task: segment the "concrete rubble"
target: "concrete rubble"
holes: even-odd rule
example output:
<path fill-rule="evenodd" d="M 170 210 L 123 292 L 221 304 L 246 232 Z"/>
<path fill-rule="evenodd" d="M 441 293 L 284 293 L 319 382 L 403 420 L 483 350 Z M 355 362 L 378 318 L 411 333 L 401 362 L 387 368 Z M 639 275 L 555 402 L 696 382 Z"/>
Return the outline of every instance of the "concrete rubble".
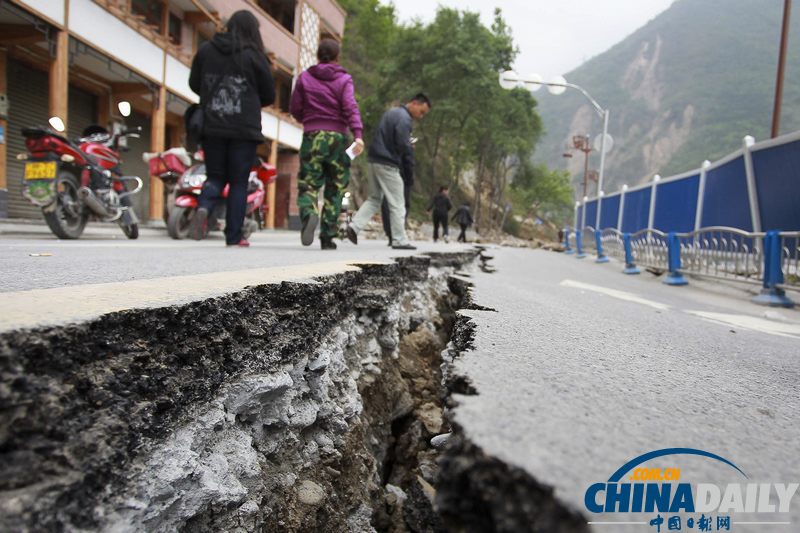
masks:
<path fill-rule="evenodd" d="M 472 268 L 490 269 L 488 255 L 478 261 L 478 251 L 401 259 L 391 265 L 364 265 L 362 270 L 309 282 L 253 287 L 238 293 L 186 305 L 110 314 L 88 323 L 0 334 L 0 531 L 136 531 L 390 531 L 394 532 L 477 531 L 487 523 L 472 515 L 515 493 L 517 510 L 494 508 L 489 515 L 500 531 L 524 531 L 528 491 L 545 494 L 542 505 L 557 506 L 535 482 L 488 459 L 448 422 L 448 409 L 454 407 L 453 394 L 474 394 L 467 377 L 452 374 L 452 362 L 469 346 L 474 330 L 458 308 L 482 308 L 470 300 L 468 277 Z M 581 531 L 577 529 L 540 529 L 544 531 Z"/>

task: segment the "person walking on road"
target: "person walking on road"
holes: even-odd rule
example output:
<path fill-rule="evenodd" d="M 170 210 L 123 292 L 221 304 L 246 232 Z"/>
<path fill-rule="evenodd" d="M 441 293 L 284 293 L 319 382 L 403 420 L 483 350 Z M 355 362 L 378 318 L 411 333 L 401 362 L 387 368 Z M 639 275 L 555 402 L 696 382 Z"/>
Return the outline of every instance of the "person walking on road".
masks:
<path fill-rule="evenodd" d="M 274 102 L 274 83 L 256 17 L 248 10 L 239 10 L 231 16 L 224 32 L 215 34 L 211 40 L 200 47 L 193 60 L 189 80 L 189 87 L 199 95 L 203 118 L 203 128 L 201 139 L 206 168 L 207 179 L 198 201 L 198 208 L 192 221 L 191 236 L 197 240 L 203 239 L 208 233 L 208 214 L 217 204 L 226 184 L 230 185 L 227 201 L 225 235 L 227 246 L 248 247 L 249 243 L 242 233 L 246 209 L 248 179 L 258 145 L 264 140 L 261 131 L 261 108 Z"/>
<path fill-rule="evenodd" d="M 438 193 L 432 197 L 426 210 L 433 211 L 432 215 L 434 228 L 433 235 L 433 241 L 437 242 L 439 234 L 439 226 L 441 225 L 443 230 L 442 232 L 443 240 L 447 243 L 449 238 L 448 225 L 449 210 L 453 207 L 449 197 L 448 188 L 445 186 L 441 186 Z"/>
<path fill-rule="evenodd" d="M 406 225 L 410 208 L 411 190 L 414 183 L 414 167 L 415 163 L 413 151 L 412 153 L 404 155 L 400 170 L 401 177 L 403 181 L 403 192 L 405 211 L 404 223 Z M 388 239 L 388 245 L 392 246 L 393 243 L 390 220 L 390 213 L 387 199 L 384 197 L 381 207 L 381 215 L 384 231 Z"/>
<path fill-rule="evenodd" d="M 457 240 L 460 242 L 466 242 L 466 229 L 473 224 L 473 220 L 468 202 L 464 202 L 456 211 L 452 219 L 459 224 L 461 230 Z"/>
<path fill-rule="evenodd" d="M 343 196 L 348 185 L 350 176 L 350 159 L 346 152 L 349 144 L 346 134 L 349 127 L 355 139 L 354 155 L 360 154 L 365 146 L 362 137 L 363 125 L 355 97 L 352 77 L 338 63 L 340 52 L 340 45 L 334 39 L 322 39 L 317 52 L 318 64 L 311 67 L 299 76 L 291 98 L 290 113 L 303 124 L 304 132 L 300 151 L 301 167 L 298 182 L 298 204 L 302 224 L 301 241 L 304 246 L 312 245 L 318 221 L 321 220 L 320 239 L 322 249 L 337 249 L 332 239 L 338 235 L 338 220 Z M 317 205 L 319 190 L 324 186 L 324 204 L 319 214 Z"/>
<path fill-rule="evenodd" d="M 404 223 L 406 212 L 403 195 L 403 181 L 400 173 L 403 157 L 411 154 L 412 148 L 411 136 L 412 120 L 420 120 L 431 110 L 431 103 L 426 95 L 419 93 L 404 105 L 390 109 L 383 115 L 368 151 L 368 171 L 369 197 L 355 215 L 347 230 L 348 238 L 357 245 L 357 235 L 367 225 L 374 214 L 380 209 L 384 195 L 389 205 L 391 230 L 393 239 L 392 249 L 416 249 L 408 240 L 405 230 Z"/>

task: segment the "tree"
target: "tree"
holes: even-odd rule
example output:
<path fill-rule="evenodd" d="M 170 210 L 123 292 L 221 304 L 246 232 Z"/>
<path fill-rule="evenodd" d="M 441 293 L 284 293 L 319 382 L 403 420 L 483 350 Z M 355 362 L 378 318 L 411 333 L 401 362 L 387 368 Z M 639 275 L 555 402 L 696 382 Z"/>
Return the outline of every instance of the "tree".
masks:
<path fill-rule="evenodd" d="M 401 30 L 397 22 L 394 6 L 381 4 L 378 0 L 341 0 L 340 4 L 348 13 L 347 26 L 343 41 L 341 63 L 353 77 L 356 94 L 365 128 L 364 133 L 365 141 L 369 142 L 382 114 L 387 107 L 387 103 L 384 98 L 386 80 L 384 74 Z M 363 198 L 367 186 L 363 177 L 365 173 L 366 158 L 362 156 L 353 162 L 352 172 L 353 184 L 351 188 L 359 200 Z"/>
<path fill-rule="evenodd" d="M 571 212 L 572 196 L 572 189 L 568 172 L 551 170 L 543 164 L 535 165 L 526 160 L 520 167 L 510 188 L 512 200 L 517 211 L 524 214 L 523 218 L 538 218 L 556 227 L 569 218 Z"/>
<path fill-rule="evenodd" d="M 527 90 L 504 91 L 498 84 L 498 73 L 510 67 L 517 53 L 510 31 L 498 8 L 491 29 L 483 25 L 478 14 L 440 7 L 434 20 L 428 24 L 417 21 L 406 26 L 397 24 L 394 9 L 375 0 L 343 0 L 342 5 L 348 12 L 348 23 L 343 50 L 343 64 L 353 75 L 365 125 L 365 139 L 368 143 L 383 112 L 391 105 L 400 104 L 417 92 L 423 92 L 431 98 L 434 106 L 428 116 L 414 128 L 419 139 L 415 149 L 417 164 L 415 194 L 427 197 L 435 192 L 440 185 L 449 185 L 456 200 L 473 198 L 477 222 L 483 229 L 498 226 L 502 218 L 502 207 L 507 201 L 508 186 L 531 157 L 542 130 L 535 100 Z M 363 170 L 364 157 L 354 164 L 354 182 Z"/>

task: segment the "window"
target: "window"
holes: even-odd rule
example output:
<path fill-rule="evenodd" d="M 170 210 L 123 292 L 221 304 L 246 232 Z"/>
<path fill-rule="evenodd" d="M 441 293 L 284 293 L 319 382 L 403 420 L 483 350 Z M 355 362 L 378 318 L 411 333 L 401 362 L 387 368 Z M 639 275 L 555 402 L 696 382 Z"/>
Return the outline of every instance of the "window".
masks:
<path fill-rule="evenodd" d="M 145 22 L 150 25 L 155 27 L 159 33 L 162 31 L 163 11 L 165 8 L 164 4 L 160 1 L 146 0 L 131 0 L 131 12 L 136 15 L 143 17 Z"/>
<path fill-rule="evenodd" d="M 182 22 L 180 17 L 174 13 L 169 13 L 168 31 L 168 35 L 171 42 L 176 45 L 180 45 L 182 40 L 181 38 L 182 34 Z"/>
<path fill-rule="evenodd" d="M 288 83 L 284 82 L 279 85 L 279 107 L 282 112 L 289 113 L 291 94 L 291 82 Z"/>
<path fill-rule="evenodd" d="M 295 0 L 258 0 L 257 4 L 275 20 L 291 33 L 294 33 L 295 12 L 297 3 Z"/>
<path fill-rule="evenodd" d="M 283 112 L 288 113 L 289 111 L 292 85 L 292 79 L 291 75 L 279 69 L 276 69 L 273 74 L 274 76 L 276 92 L 276 97 L 275 108 Z"/>

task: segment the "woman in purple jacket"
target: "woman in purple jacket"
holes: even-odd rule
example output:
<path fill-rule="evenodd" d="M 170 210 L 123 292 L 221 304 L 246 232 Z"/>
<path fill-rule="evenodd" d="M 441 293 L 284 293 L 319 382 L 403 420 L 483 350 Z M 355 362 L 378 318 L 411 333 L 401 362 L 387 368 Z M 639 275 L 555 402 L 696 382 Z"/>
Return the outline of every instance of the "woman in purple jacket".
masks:
<path fill-rule="evenodd" d="M 363 126 L 355 97 L 352 77 L 338 63 L 340 47 L 334 39 L 322 39 L 317 52 L 319 63 L 302 72 L 296 82 L 290 105 L 291 114 L 304 125 L 304 133 L 300 153 L 301 165 L 298 183 L 298 204 L 302 224 L 301 241 L 304 246 L 312 245 L 317 224 L 321 218 L 320 239 L 322 249 L 337 249 L 333 239 L 338 233 L 338 221 L 343 196 L 349 182 L 350 157 L 345 153 L 349 145 L 346 133 L 349 127 L 355 139 L 355 154 L 360 154 L 364 146 L 362 135 Z M 324 202 L 320 215 L 317 206 L 318 190 L 325 185 Z"/>

